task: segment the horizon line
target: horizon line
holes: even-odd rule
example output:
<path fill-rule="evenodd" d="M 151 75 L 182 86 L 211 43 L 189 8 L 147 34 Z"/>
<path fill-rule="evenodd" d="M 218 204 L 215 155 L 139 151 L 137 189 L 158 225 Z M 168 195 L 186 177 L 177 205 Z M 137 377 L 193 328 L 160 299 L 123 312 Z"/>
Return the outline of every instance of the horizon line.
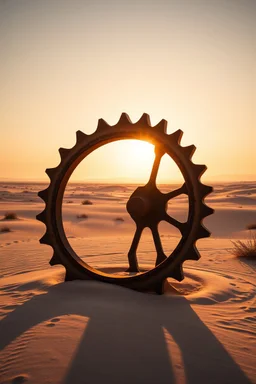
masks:
<path fill-rule="evenodd" d="M 91 184 L 120 184 L 118 183 L 131 184 L 146 183 L 146 181 L 139 179 L 132 179 L 134 180 L 128 179 L 90 179 L 86 180 L 71 180 L 67 183 L 74 184 L 88 183 Z M 234 178 L 228 178 L 224 179 L 220 175 L 220 178 L 214 177 L 211 179 L 206 178 L 203 182 L 210 183 L 216 183 L 220 182 L 224 183 L 247 182 L 256 182 L 256 175 L 248 175 L 248 177 Z M 32 183 L 49 184 L 50 180 L 27 178 L 0 178 L 0 183 Z M 164 180 L 157 183 L 158 185 L 169 184 L 173 184 L 180 183 L 182 180 L 175 179 L 173 180 Z"/>

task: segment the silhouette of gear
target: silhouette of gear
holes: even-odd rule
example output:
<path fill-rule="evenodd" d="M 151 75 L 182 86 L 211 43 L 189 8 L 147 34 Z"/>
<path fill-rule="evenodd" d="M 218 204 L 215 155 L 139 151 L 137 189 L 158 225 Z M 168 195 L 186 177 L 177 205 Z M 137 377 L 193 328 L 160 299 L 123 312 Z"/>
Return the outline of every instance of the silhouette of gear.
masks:
<path fill-rule="evenodd" d="M 184 278 L 182 265 L 185 260 L 198 260 L 200 256 L 196 246 L 196 241 L 201 238 L 210 237 L 210 232 L 202 225 L 202 220 L 213 213 L 214 211 L 204 203 L 204 198 L 212 191 L 212 187 L 202 184 L 200 178 L 207 168 L 203 165 L 193 163 L 191 159 L 195 149 L 194 145 L 183 147 L 179 144 L 183 133 L 180 129 L 171 134 L 167 134 L 167 121 L 161 120 L 156 126 L 151 126 L 149 115 L 143 114 L 137 123 L 132 123 L 128 115 L 123 112 L 117 124 L 110 126 L 103 119 L 99 119 L 96 131 L 89 135 L 80 131 L 76 131 L 76 143 L 73 148 L 67 149 L 63 148 L 59 149 L 61 160 L 57 167 L 45 169 L 50 179 L 50 184 L 47 189 L 41 191 L 37 194 L 45 203 L 45 208 L 36 218 L 46 225 L 46 231 L 39 243 L 50 245 L 53 249 L 53 255 L 50 261 L 51 265 L 62 264 L 66 270 L 66 280 L 82 279 L 87 280 L 95 280 L 119 285 L 140 291 L 154 291 L 158 293 L 163 293 L 165 280 L 170 277 L 180 281 Z M 136 252 L 142 230 L 147 226 L 151 229 L 157 253 L 156 267 L 146 272 L 125 276 L 110 275 L 93 268 L 79 258 L 70 245 L 64 231 L 62 219 L 62 201 L 66 185 L 73 171 L 82 160 L 92 152 L 101 146 L 114 141 L 123 139 L 136 139 L 150 142 L 155 145 L 155 160 L 149 182 L 144 187 L 138 187 L 127 202 L 127 210 L 136 224 L 136 230 L 128 256 L 129 266 L 128 271 L 134 272 L 138 271 Z M 176 190 L 165 194 L 159 191 L 156 186 L 156 177 L 161 158 L 166 153 L 171 157 L 180 169 L 185 181 L 182 187 Z M 157 226 L 163 219 L 180 230 L 181 238 L 173 252 L 167 257 L 163 252 Z M 189 209 L 187 223 L 181 223 L 168 215 L 166 211 L 167 204 L 170 199 L 184 193 L 188 195 Z"/>

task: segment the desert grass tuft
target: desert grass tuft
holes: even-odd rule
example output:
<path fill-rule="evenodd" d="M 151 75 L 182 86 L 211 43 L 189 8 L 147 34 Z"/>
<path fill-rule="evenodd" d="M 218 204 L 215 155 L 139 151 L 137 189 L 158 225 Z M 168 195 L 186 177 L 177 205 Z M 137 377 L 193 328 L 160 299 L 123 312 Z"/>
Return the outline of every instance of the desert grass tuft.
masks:
<path fill-rule="evenodd" d="M 84 205 L 93 205 L 92 201 L 85 199 L 87 200 L 83 200 L 81 204 Z"/>
<path fill-rule="evenodd" d="M 4 220 L 17 220 L 18 218 L 16 213 L 12 212 L 6 212 L 4 216 Z"/>
<path fill-rule="evenodd" d="M 124 219 L 121 217 L 116 217 L 114 220 L 118 222 L 124 222 Z"/>
<path fill-rule="evenodd" d="M 256 234 L 251 232 L 249 236 L 248 240 L 242 241 L 240 240 L 236 241 L 232 241 L 232 243 L 234 247 L 231 252 L 235 256 L 239 258 L 251 259 L 255 259 L 256 261 Z"/>
<path fill-rule="evenodd" d="M 1 227 L 0 230 L 1 233 L 6 233 L 11 232 L 11 229 L 9 227 L 5 226 L 6 227 Z"/>
<path fill-rule="evenodd" d="M 254 224 L 249 224 L 246 228 L 249 230 L 256 230 L 256 223 L 252 223 Z"/>
<path fill-rule="evenodd" d="M 84 214 L 78 214 L 76 217 L 79 219 L 88 219 L 88 215 Z"/>

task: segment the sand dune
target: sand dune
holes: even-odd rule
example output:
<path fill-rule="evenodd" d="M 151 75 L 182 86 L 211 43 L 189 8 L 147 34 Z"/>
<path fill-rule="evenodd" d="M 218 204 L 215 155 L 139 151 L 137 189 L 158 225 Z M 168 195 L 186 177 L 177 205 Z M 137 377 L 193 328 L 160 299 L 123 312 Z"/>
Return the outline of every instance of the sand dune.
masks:
<path fill-rule="evenodd" d="M 215 191 L 207 201 L 217 212 L 205 220 L 205 224 L 212 232 L 212 237 L 196 242 L 202 257 L 198 262 L 184 262 L 185 279 L 180 283 L 170 279 L 166 295 L 143 294 L 118 287 L 95 282 L 74 281 L 63 283 L 64 270 L 61 266 L 50 267 L 48 263 L 52 253 L 51 247 L 39 245 L 38 240 L 45 231 L 44 225 L 35 220 L 35 215 L 43 209 L 42 201 L 37 197 L 37 191 L 43 189 L 42 184 L 0 183 L 0 228 L 7 225 L 12 232 L 0 234 L 0 383 L 160 383 L 256 383 L 255 343 L 256 339 L 256 291 L 256 262 L 237 259 L 231 253 L 232 244 L 230 239 L 247 237 L 246 225 L 256 221 L 256 192 L 255 183 L 225 184 L 215 186 Z M 69 185 L 64 197 L 63 209 L 64 225 L 70 244 L 80 256 L 93 266 L 110 273 L 117 270 L 123 271 L 127 263 L 127 252 L 135 226 L 126 212 L 125 206 L 127 199 L 134 187 L 129 185 Z M 142 268 L 153 266 L 155 259 L 153 243 L 149 231 L 143 237 L 138 256 Z M 161 238 L 166 253 L 171 252 L 178 240 L 178 233 L 169 226 L 160 225 Z M 186 217 L 187 199 L 181 196 L 173 202 L 168 208 L 176 218 Z M 4 220 L 5 212 L 15 212 L 19 220 Z M 81 205 L 83 199 L 90 199 L 93 205 Z M 77 214 L 87 214 L 88 219 L 78 219 Z M 125 221 L 116 221 L 116 217 L 122 217 Z M 171 187 L 163 186 L 166 191 Z"/>

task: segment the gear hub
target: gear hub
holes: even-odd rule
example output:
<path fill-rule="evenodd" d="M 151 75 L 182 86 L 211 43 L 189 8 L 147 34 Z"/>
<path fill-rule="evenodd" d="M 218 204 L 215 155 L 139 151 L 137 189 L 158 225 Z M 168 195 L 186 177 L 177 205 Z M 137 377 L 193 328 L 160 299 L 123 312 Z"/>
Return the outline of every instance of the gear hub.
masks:
<path fill-rule="evenodd" d="M 184 147 L 179 144 L 183 133 L 181 129 L 171 134 L 167 134 L 167 121 L 161 120 L 156 126 L 152 126 L 148 115 L 144 113 L 138 122 L 132 123 L 128 115 L 123 112 L 117 124 L 110 126 L 103 119 L 99 120 L 97 130 L 90 135 L 77 131 L 77 138 L 75 146 L 69 149 L 59 148 L 61 162 L 56 168 L 45 169 L 50 179 L 50 186 L 37 194 L 45 201 L 45 208 L 36 218 L 46 225 L 46 231 L 39 243 L 50 245 L 53 249 L 53 255 L 50 261 L 50 265 L 61 264 L 66 268 L 66 280 L 82 279 L 87 280 L 96 280 L 116 284 L 136 290 L 163 293 L 165 280 L 170 277 L 180 281 L 184 278 L 182 265 L 185 260 L 198 260 L 200 256 L 195 244 L 198 239 L 211 236 L 209 232 L 203 225 L 201 220 L 215 212 L 204 203 L 204 198 L 212 191 L 212 187 L 202 184 L 200 178 L 206 169 L 205 165 L 194 164 L 191 159 L 196 147 L 192 145 Z M 132 194 L 126 204 L 127 211 L 136 224 L 136 228 L 128 254 L 128 272 L 134 273 L 126 276 L 110 275 L 93 268 L 78 257 L 70 245 L 66 237 L 63 226 L 61 210 L 63 197 L 66 185 L 73 171 L 82 160 L 96 149 L 108 143 L 124 139 L 137 139 L 151 142 L 155 147 L 155 158 L 149 180 L 146 185 L 138 187 Z M 163 193 L 156 187 L 156 179 L 161 159 L 164 154 L 168 154 L 178 166 L 185 180 L 181 187 L 168 193 Z M 151 229 L 156 251 L 156 261 L 155 268 L 140 274 L 136 253 L 142 232 L 146 227 Z M 165 221 L 177 228 L 180 232 L 181 238 L 176 247 L 170 255 L 165 255 L 158 230 L 158 225 L 161 221 Z M 167 210 L 168 201 L 182 194 L 188 195 L 189 210 L 187 222 L 183 223 L 168 215 Z"/>

